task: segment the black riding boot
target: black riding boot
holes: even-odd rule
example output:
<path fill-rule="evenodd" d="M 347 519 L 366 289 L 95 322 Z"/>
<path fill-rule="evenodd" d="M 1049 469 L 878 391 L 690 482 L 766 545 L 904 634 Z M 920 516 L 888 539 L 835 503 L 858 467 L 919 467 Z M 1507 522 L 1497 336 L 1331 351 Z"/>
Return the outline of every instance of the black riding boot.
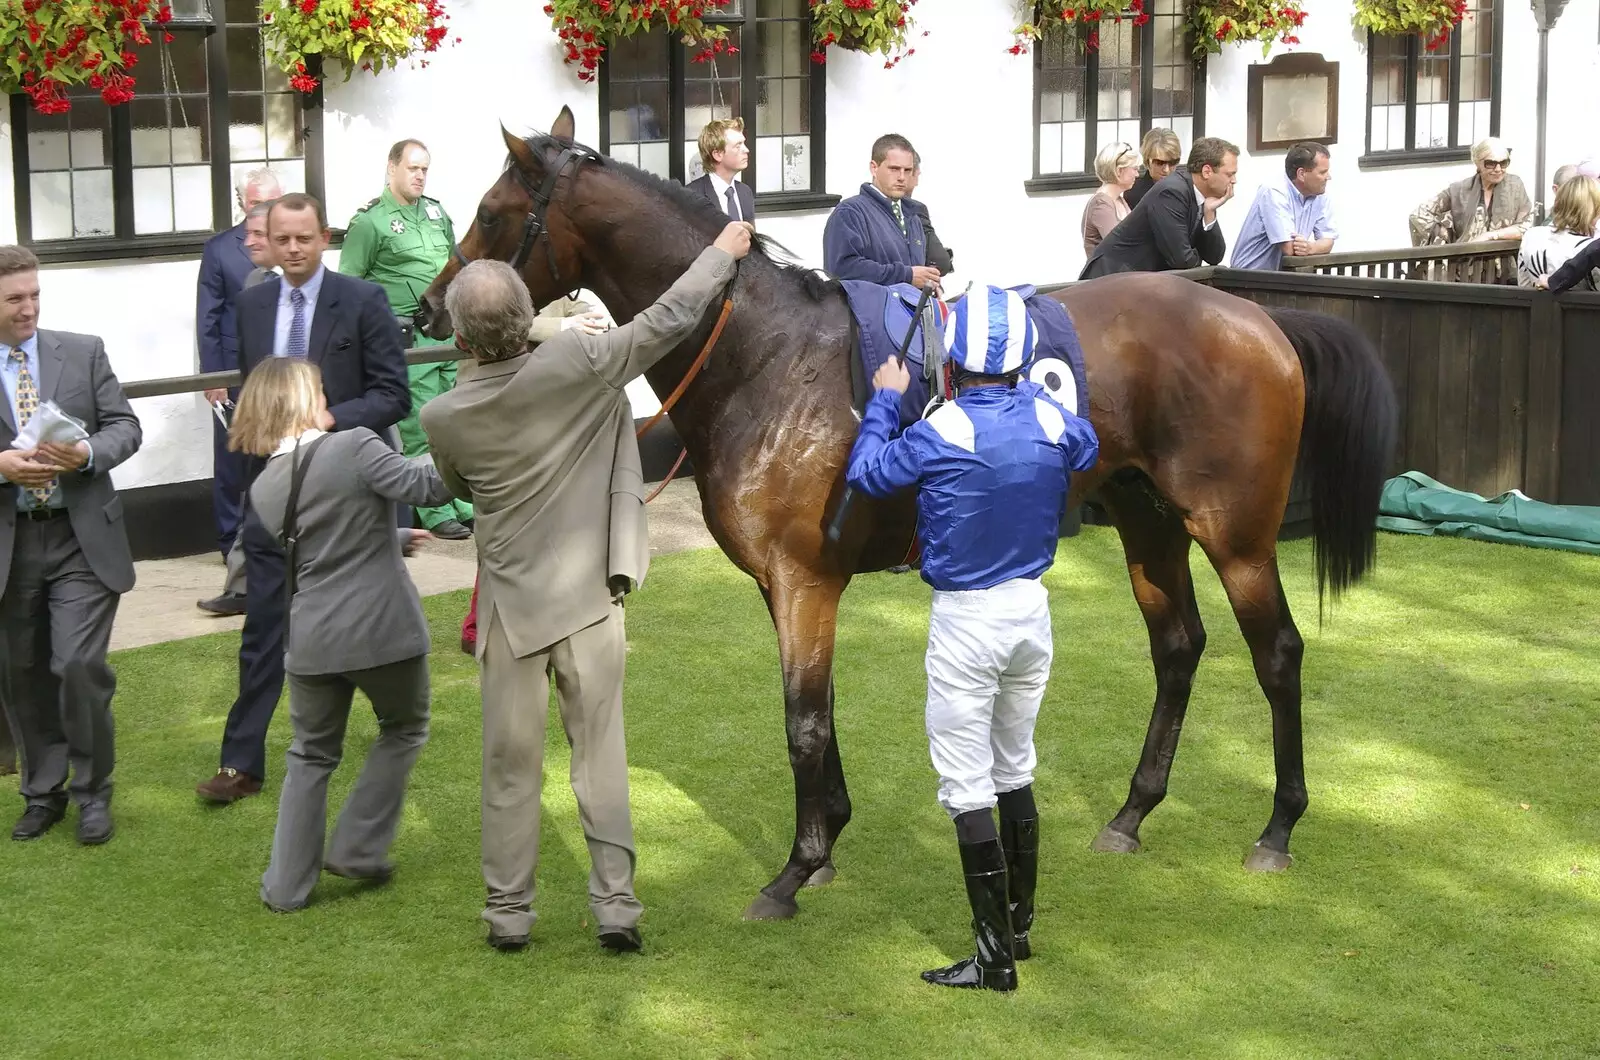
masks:
<path fill-rule="evenodd" d="M 991 839 L 976 843 L 960 843 L 960 851 L 967 893 L 972 912 L 977 954 L 947 967 L 923 972 L 921 978 L 932 984 L 952 987 L 1009 991 L 1016 989 L 1017 982 L 1013 951 L 1013 937 L 1008 911 L 1005 860 L 999 839 Z"/>
<path fill-rule="evenodd" d="M 1002 814 L 1000 821 L 1000 838 L 1004 852 L 1007 871 L 1009 912 L 1013 934 L 1015 960 L 1022 961 L 1032 956 L 1029 935 L 1033 920 L 1038 858 L 1038 816 L 1027 819 L 1008 819 Z"/>

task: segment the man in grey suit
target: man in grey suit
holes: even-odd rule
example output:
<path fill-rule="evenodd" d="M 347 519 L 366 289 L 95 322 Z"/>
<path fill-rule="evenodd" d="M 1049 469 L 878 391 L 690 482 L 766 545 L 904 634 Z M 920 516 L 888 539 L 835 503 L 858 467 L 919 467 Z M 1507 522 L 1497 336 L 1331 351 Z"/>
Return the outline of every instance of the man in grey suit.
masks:
<path fill-rule="evenodd" d="M 540 788 L 550 672 L 555 674 L 562 720 L 572 749 L 571 778 L 591 859 L 589 894 L 601 946 L 616 953 L 639 949 L 641 905 L 634 894 L 634 853 L 622 716 L 625 651 L 621 598 L 647 572 L 648 554 L 640 462 L 625 387 L 699 327 L 750 246 L 750 226 L 733 221 L 659 300 L 624 326 L 597 335 L 570 328 L 524 353 L 533 311 L 528 294 L 514 270 L 501 262 L 477 261 L 464 268 L 447 291 L 446 306 L 460 346 L 477 360 L 459 374 L 456 389 L 432 399 L 420 412 L 438 470 L 453 492 L 476 506 L 479 565 L 479 658 L 484 719 L 482 868 L 487 888 L 488 943 L 500 949 L 520 949 L 529 939 L 540 826 Z"/>
<path fill-rule="evenodd" d="M 120 503 L 108 472 L 138 450 L 142 437 L 139 422 L 124 396 L 98 337 L 37 329 L 40 295 L 37 258 L 23 247 L 0 246 L 0 373 L 8 399 L 0 412 L 0 617 L 4 630 L 5 710 L 23 748 L 21 791 L 27 807 L 11 833 L 14 840 L 37 839 L 63 818 L 69 797 L 79 808 L 78 841 L 89 846 L 106 842 L 114 833 L 109 807 L 114 754 L 111 706 L 116 678 L 106 659 L 119 596 L 133 587 L 135 574 Z M 51 402 L 82 422 L 89 438 L 74 444 L 46 442 L 25 451 L 9 445 L 45 402 Z"/>

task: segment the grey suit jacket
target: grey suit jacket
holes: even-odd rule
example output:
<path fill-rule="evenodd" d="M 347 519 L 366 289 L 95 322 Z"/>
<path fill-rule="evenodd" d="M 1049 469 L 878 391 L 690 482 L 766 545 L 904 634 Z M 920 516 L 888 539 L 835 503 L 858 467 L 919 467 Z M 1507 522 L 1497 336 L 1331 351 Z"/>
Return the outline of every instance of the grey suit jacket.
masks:
<path fill-rule="evenodd" d="M 259 267 L 254 267 L 246 277 L 243 284 L 243 289 L 249 289 L 277 275 L 273 270 Z"/>
<path fill-rule="evenodd" d="M 39 389 L 41 401 L 53 400 L 62 410 L 85 423 L 92 452 L 91 470 L 64 474 L 59 479 L 74 536 L 94 574 L 113 592 L 124 593 L 134 587 L 135 573 L 120 501 L 108 472 L 135 454 L 142 441 L 142 429 L 111 368 L 100 337 L 40 329 L 38 333 Z M 0 482 L 0 594 L 8 582 L 15 531 L 18 486 Z M 0 446 L 9 446 L 17 431 L 10 400 L 0 400 Z"/>
<path fill-rule="evenodd" d="M 420 414 L 438 470 L 457 496 L 474 502 L 479 566 L 479 625 L 485 629 L 497 609 L 515 656 L 533 655 L 608 616 L 614 586 L 643 581 L 649 557 L 639 458 L 625 386 L 694 333 L 731 276 L 732 258 L 710 246 L 660 299 L 627 324 L 595 337 L 567 330 L 517 358 L 462 367 L 454 389 L 427 402 Z"/>
<path fill-rule="evenodd" d="M 319 447 L 306 472 L 298 501 L 299 546 L 296 593 L 291 608 L 285 670 L 302 675 L 341 673 L 381 666 L 428 653 L 430 636 L 417 591 L 406 570 L 394 524 L 394 501 L 428 507 L 446 502 L 451 495 L 426 457 L 407 461 L 367 427 L 330 434 Z M 269 533 L 281 540 L 291 475 L 291 457 L 287 454 L 271 458 L 250 490 L 251 504 Z"/>

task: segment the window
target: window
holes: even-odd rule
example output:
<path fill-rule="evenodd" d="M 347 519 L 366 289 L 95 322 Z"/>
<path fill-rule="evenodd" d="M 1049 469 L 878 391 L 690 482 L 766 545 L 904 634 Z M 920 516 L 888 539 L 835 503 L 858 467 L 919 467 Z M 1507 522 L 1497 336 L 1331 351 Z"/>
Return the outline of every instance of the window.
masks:
<path fill-rule="evenodd" d="M 236 223 L 235 179 L 251 169 L 271 165 L 287 188 L 320 192 L 320 164 L 307 165 L 307 148 L 320 114 L 320 98 L 310 105 L 264 60 L 257 4 L 247 0 L 187 0 L 175 4 L 170 43 L 155 31 L 151 45 L 140 48 L 134 100 L 111 108 L 88 86 L 71 90 L 72 108 L 62 115 L 39 115 L 22 95 L 12 97 L 18 238 L 47 261 L 82 260 L 195 250 L 211 232 Z"/>
<path fill-rule="evenodd" d="M 1034 49 L 1035 160 L 1034 178 L 1026 185 L 1031 192 L 1095 186 L 1099 183 L 1093 172 L 1095 156 L 1102 147 L 1123 140 L 1136 148 L 1143 134 L 1153 127 L 1172 127 L 1186 145 L 1203 134 L 1205 63 L 1193 61 L 1183 0 L 1151 0 L 1146 9 L 1152 17 L 1141 27 L 1130 18 L 1100 23 L 1096 48 L 1090 48 L 1090 33 L 1081 26 L 1053 25 Z"/>
<path fill-rule="evenodd" d="M 807 0 L 733 0 L 713 20 L 728 27 L 728 42 L 739 50 L 698 62 L 675 35 L 659 29 L 610 43 L 600 73 L 603 152 L 661 176 L 688 182 L 703 174 L 696 141 L 704 125 L 717 118 L 743 117 L 752 157 L 742 179 L 754 189 L 765 208 L 811 208 L 837 201 L 824 194 L 824 75 L 810 61 L 811 42 Z"/>
<path fill-rule="evenodd" d="M 1467 159 L 1472 143 L 1498 133 L 1500 104 L 1500 7 L 1494 0 L 1470 0 L 1462 21 L 1450 35 L 1448 42 L 1430 53 L 1416 36 L 1369 36 L 1367 152 L 1361 163 L 1369 167 Z"/>

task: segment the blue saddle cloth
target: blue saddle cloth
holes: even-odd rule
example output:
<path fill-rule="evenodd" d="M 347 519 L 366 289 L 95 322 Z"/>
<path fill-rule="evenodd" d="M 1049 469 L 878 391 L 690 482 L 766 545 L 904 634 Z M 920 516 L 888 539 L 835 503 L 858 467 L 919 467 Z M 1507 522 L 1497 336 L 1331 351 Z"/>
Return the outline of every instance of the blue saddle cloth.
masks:
<path fill-rule="evenodd" d="M 1028 367 L 1041 369 L 1035 381 L 1045 386 L 1070 411 L 1085 415 L 1089 407 L 1082 351 L 1076 329 L 1063 304 L 1047 295 L 1040 295 L 1032 285 L 1011 288 L 1021 296 L 1037 331 L 1033 360 Z M 910 284 L 884 286 L 865 281 L 846 280 L 841 283 L 857 325 L 857 346 L 861 370 L 869 384 L 878 368 L 897 353 L 911 323 L 921 292 Z M 930 396 L 923 374 L 923 339 L 919 328 L 905 355 L 912 382 L 900 404 L 902 430 L 920 418 Z M 1051 373 L 1042 362 L 1052 359 L 1064 361 L 1071 371 L 1071 391 L 1066 390 L 1069 381 L 1046 379 Z"/>

